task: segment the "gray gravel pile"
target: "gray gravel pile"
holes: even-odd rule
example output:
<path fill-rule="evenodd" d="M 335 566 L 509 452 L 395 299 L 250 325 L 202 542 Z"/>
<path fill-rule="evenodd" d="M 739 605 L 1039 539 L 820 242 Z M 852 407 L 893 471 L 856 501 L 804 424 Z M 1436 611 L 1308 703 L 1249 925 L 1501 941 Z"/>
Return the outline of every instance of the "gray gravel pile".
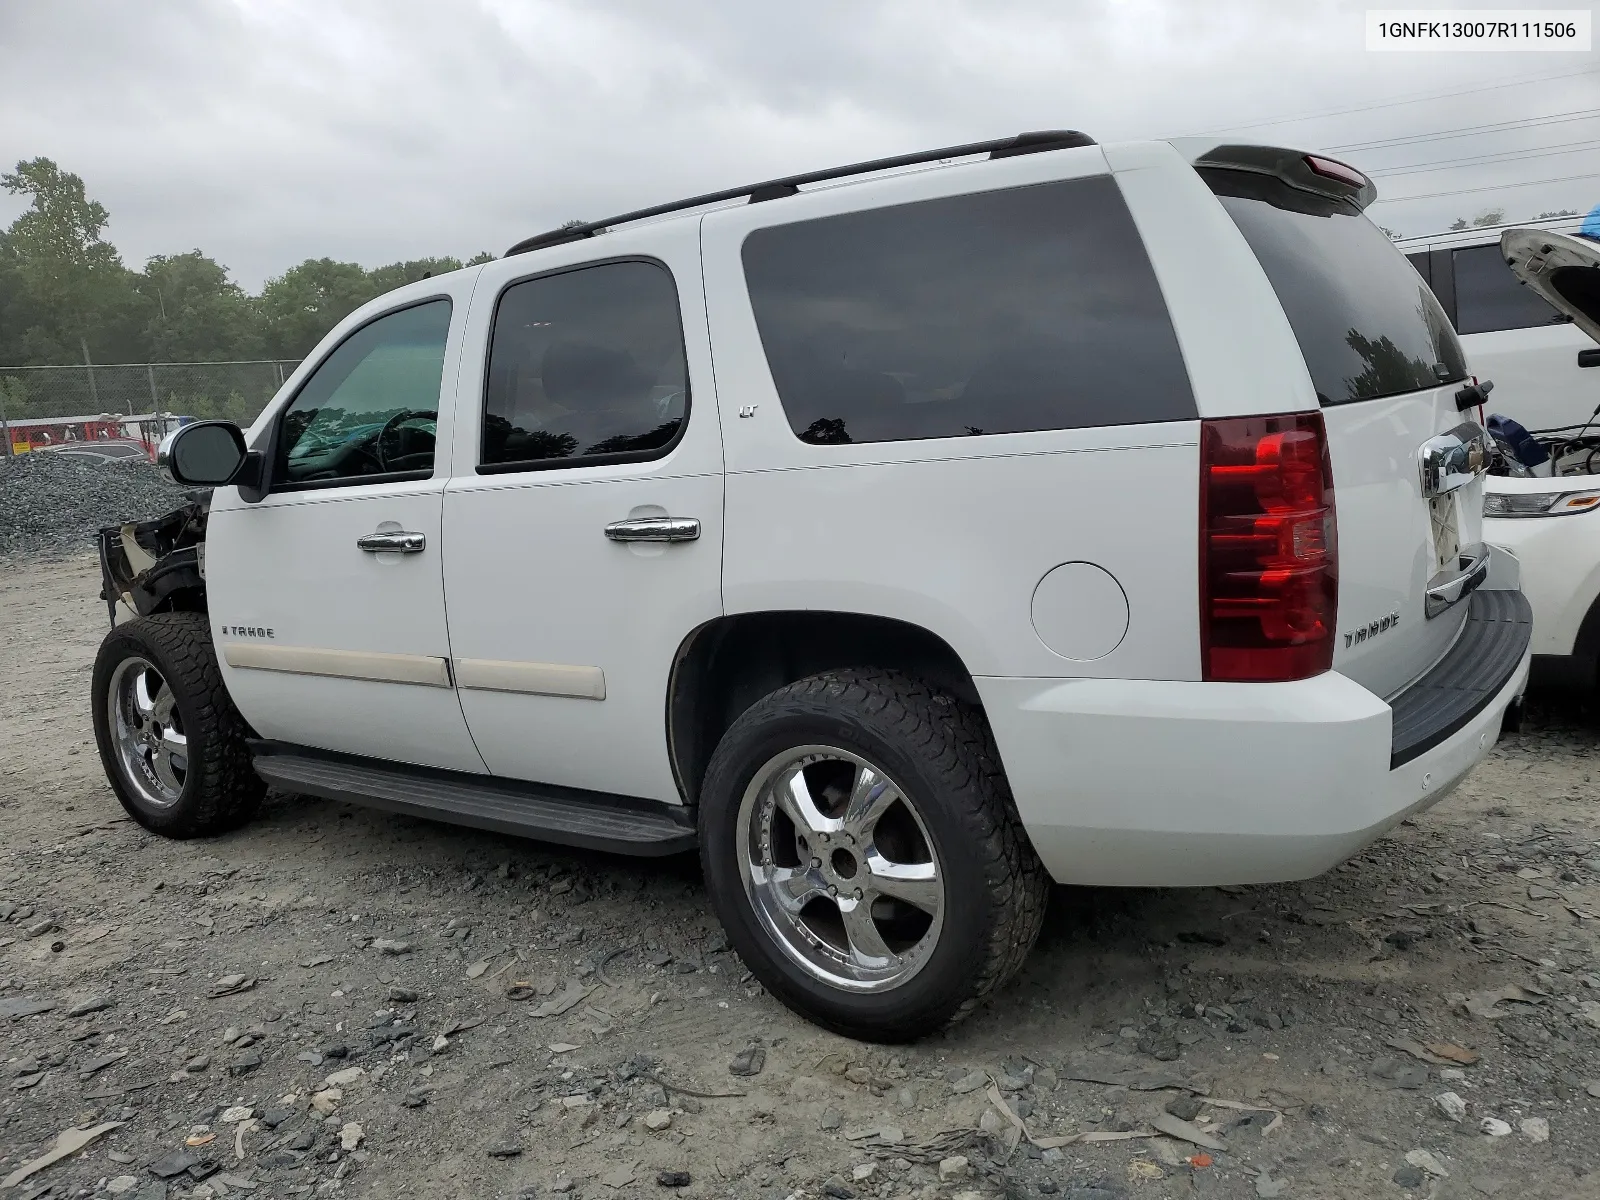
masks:
<path fill-rule="evenodd" d="M 0 556 L 57 557 L 92 552 L 94 533 L 103 526 L 160 515 L 182 504 L 185 490 L 165 481 L 152 464 L 140 461 L 98 464 L 50 453 L 33 453 L 14 457 L 0 457 Z"/>

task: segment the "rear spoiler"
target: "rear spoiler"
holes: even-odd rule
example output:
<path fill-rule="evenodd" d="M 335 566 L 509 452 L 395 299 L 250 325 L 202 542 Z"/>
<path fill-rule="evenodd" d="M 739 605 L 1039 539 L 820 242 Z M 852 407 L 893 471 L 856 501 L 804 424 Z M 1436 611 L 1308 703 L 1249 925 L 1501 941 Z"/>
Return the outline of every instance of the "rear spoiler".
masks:
<path fill-rule="evenodd" d="M 1315 195 L 1350 202 L 1363 211 L 1378 198 L 1377 188 L 1371 179 L 1354 167 L 1321 154 L 1286 148 L 1252 144 L 1219 144 L 1205 138 L 1181 138 L 1170 143 L 1197 168 L 1229 169 L 1273 177 L 1292 188 Z"/>

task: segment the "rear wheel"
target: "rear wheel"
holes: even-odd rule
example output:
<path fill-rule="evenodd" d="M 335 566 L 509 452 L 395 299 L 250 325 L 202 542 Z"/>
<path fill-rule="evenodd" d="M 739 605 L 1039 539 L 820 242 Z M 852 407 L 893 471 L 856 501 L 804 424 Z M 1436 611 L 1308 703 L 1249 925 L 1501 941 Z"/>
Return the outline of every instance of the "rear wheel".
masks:
<path fill-rule="evenodd" d="M 1041 926 L 1048 881 L 1022 831 L 982 714 L 920 681 L 898 673 L 860 670 L 822 674 L 774 691 L 743 714 L 725 734 L 708 768 L 700 805 L 702 858 L 713 903 L 750 970 L 781 1000 L 818 1023 L 847 1035 L 890 1042 L 916 1038 L 961 1018 L 1020 967 Z"/>
<path fill-rule="evenodd" d="M 243 824 L 255 813 L 266 787 L 251 768 L 245 725 L 221 681 L 205 614 L 184 612 L 155 614 L 114 627 L 102 642 L 95 664 L 92 685 L 93 718 L 99 752 L 110 783 L 126 811 L 144 827 L 169 837 L 184 838 L 220 833 Z"/>

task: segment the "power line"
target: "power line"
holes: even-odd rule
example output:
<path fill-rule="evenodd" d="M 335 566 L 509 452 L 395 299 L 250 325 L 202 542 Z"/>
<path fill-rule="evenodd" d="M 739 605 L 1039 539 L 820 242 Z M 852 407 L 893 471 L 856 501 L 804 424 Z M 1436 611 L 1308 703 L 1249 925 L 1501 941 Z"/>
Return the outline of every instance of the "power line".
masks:
<path fill-rule="evenodd" d="M 1394 203 L 1426 198 L 1434 198 L 1463 195 L 1525 187 L 1538 186 L 1600 177 L 1600 172 L 1591 172 L 1578 175 L 1497 185 L 1395 197 L 1380 197 L 1375 203 Z"/>
<path fill-rule="evenodd" d="M 1489 134 L 1539 126 L 1591 119 L 1600 114 L 1600 107 L 1545 115 L 1538 117 L 1449 129 L 1427 134 L 1411 135 L 1362 143 L 1341 144 L 1323 147 L 1327 151 L 1345 152 L 1394 148 L 1400 146 L 1452 139 L 1480 134 Z"/>
<path fill-rule="evenodd" d="M 1411 164 L 1402 167 L 1366 172 L 1371 178 L 1384 178 L 1426 173 L 1442 170 L 1452 170 L 1475 165 L 1492 165 L 1505 162 L 1573 153 L 1579 150 L 1600 146 L 1600 139 L 1555 146 L 1497 152 L 1493 154 L 1427 163 Z"/>
<path fill-rule="evenodd" d="M 1582 75 L 1600 75 L 1590 68 L 1553 75 L 1532 77 L 1446 92 L 1414 94 L 1409 97 L 1354 107 L 1308 113 L 1202 131 L 1196 137 L 1266 127 L 1295 122 L 1383 109 L 1409 104 L 1493 91 L 1536 83 L 1550 82 Z"/>

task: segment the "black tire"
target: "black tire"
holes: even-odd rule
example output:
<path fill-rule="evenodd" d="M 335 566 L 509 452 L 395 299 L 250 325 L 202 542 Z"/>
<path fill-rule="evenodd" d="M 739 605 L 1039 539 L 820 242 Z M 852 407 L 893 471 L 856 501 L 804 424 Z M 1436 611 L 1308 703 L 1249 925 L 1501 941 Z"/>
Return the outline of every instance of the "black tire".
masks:
<path fill-rule="evenodd" d="M 1021 968 L 1042 927 L 1049 880 L 1024 832 L 983 713 L 914 677 L 897 672 L 853 668 L 811 676 L 772 692 L 739 716 L 722 738 L 708 767 L 698 807 L 701 856 L 711 901 L 741 957 L 765 988 L 801 1015 L 839 1034 L 869 1041 L 904 1042 L 933 1032 L 962 1019 Z M 737 828 L 741 802 L 763 766 L 788 749 L 823 744 L 854 753 L 888 773 L 914 804 L 945 879 L 943 926 L 923 966 L 902 983 L 872 993 L 852 991 L 811 975 L 792 958 L 764 924 L 745 886 L 746 866 Z"/>
<path fill-rule="evenodd" d="M 244 825 L 256 812 L 266 788 L 253 769 L 246 739 L 249 730 L 223 685 L 205 613 L 171 612 L 149 615 L 114 627 L 101 643 L 92 675 L 92 713 L 97 744 L 105 771 L 118 800 L 133 819 L 150 831 L 175 839 L 211 836 Z M 121 666 L 137 658 L 153 666 L 170 689 L 177 725 L 187 742 L 187 754 L 177 798 L 168 804 L 153 803 L 128 776 L 118 744 L 111 708 L 111 688 Z"/>

